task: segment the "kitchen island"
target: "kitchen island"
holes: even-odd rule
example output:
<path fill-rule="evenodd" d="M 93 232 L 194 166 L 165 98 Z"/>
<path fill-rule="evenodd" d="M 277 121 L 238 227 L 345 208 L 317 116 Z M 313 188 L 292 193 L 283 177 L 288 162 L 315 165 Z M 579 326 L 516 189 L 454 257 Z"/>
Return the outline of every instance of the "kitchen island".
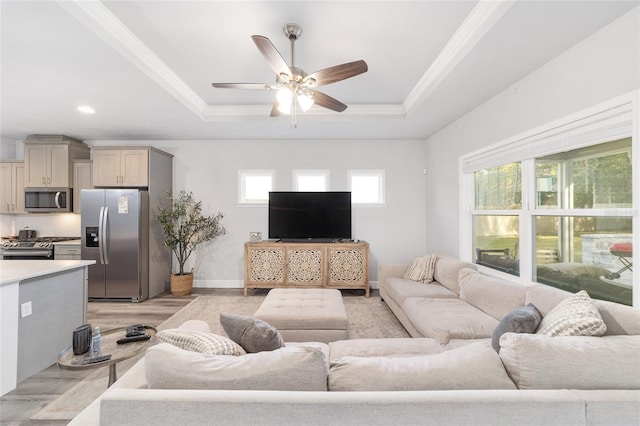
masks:
<path fill-rule="evenodd" d="M 0 360 L 0 396 L 15 388 L 18 383 L 56 362 L 59 352 L 72 343 L 72 330 L 86 322 L 88 266 L 96 262 L 91 260 L 0 260 Z"/>

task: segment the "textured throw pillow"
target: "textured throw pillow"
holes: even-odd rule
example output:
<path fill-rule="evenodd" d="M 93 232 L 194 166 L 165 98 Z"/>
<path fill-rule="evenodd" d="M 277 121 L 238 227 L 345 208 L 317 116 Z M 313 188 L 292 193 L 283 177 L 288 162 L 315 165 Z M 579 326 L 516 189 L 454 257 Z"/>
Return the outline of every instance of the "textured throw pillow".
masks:
<path fill-rule="evenodd" d="M 570 296 L 558 303 L 542 320 L 535 334 L 550 336 L 602 336 L 606 331 L 606 326 L 597 308 L 586 291 L 582 290 L 577 293 Z"/>
<path fill-rule="evenodd" d="M 271 351 L 280 348 L 284 346 L 284 341 L 279 331 L 274 327 L 262 320 L 252 317 L 240 315 L 224 313 L 220 315 L 220 321 L 223 328 L 229 338 L 240 345 L 249 353 L 254 353 L 264 351 Z"/>
<path fill-rule="evenodd" d="M 422 256 L 415 258 L 404 273 L 403 278 L 419 282 L 428 283 L 432 282 L 434 279 L 435 263 L 438 255 L 434 254 Z"/>
<path fill-rule="evenodd" d="M 542 319 L 541 314 L 533 304 L 529 303 L 528 305 L 516 309 L 504 316 L 494 331 L 492 337 L 492 345 L 495 351 L 499 353 L 500 349 L 500 338 L 503 334 L 508 332 L 523 333 L 534 333 L 538 327 Z"/>
<path fill-rule="evenodd" d="M 226 337 L 199 331 L 180 329 L 169 329 L 158 332 L 156 336 L 160 342 L 170 343 L 175 346 L 188 351 L 218 355 L 229 355 L 238 356 L 246 354 L 245 350 L 239 345 Z"/>

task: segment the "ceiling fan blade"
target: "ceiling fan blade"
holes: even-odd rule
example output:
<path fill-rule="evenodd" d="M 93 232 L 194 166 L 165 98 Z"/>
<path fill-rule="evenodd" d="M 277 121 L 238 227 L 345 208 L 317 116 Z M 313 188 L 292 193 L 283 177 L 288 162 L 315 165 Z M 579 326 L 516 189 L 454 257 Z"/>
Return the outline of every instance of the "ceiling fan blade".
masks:
<path fill-rule="evenodd" d="M 268 38 L 260 35 L 253 35 L 251 37 L 255 44 L 267 61 L 272 70 L 279 76 L 283 74 L 291 76 L 291 71 L 289 67 L 278 51 Z"/>
<path fill-rule="evenodd" d="M 315 72 L 307 76 L 303 81 L 303 83 L 308 82 L 310 86 L 321 86 L 331 84 L 363 73 L 368 71 L 368 67 L 364 59 L 327 68 Z M 315 80 L 315 83 L 311 83 L 311 79 Z"/>
<path fill-rule="evenodd" d="M 310 90 L 313 94 L 313 99 L 315 104 L 322 107 L 338 112 L 342 112 L 347 109 L 347 105 L 330 96 L 318 91 Z"/>
<path fill-rule="evenodd" d="M 216 88 L 227 88 L 238 89 L 259 90 L 270 89 L 269 84 L 257 83 L 212 83 L 212 86 Z"/>
<path fill-rule="evenodd" d="M 277 100 L 273 105 L 270 115 L 270 117 L 276 117 L 280 116 L 280 112 L 278 108 L 279 107 L 279 103 Z"/>

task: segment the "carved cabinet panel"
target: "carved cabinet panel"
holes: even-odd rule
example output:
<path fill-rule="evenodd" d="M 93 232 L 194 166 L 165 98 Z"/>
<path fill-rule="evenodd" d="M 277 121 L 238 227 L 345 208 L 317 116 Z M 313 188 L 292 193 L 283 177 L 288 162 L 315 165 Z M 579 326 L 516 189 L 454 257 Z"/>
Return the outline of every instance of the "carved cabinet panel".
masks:
<path fill-rule="evenodd" d="M 245 243 L 244 271 L 244 293 L 246 297 L 248 288 L 273 288 L 290 287 L 294 288 L 311 287 L 320 287 L 344 289 L 363 289 L 367 298 L 369 294 L 369 280 L 368 243 L 364 242 L 334 243 L 292 243 L 268 241 Z"/>

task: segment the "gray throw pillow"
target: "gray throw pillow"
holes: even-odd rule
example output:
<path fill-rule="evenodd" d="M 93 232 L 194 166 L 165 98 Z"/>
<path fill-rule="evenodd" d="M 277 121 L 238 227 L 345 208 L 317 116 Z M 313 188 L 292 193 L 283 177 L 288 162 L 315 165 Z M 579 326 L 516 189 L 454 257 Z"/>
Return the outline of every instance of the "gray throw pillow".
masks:
<path fill-rule="evenodd" d="M 220 322 L 224 330 L 229 338 L 244 348 L 249 353 L 254 353 L 264 351 L 271 351 L 283 347 L 284 343 L 282 336 L 277 329 L 266 322 L 262 320 L 252 317 L 234 314 L 223 314 L 220 315 Z"/>
<path fill-rule="evenodd" d="M 504 316 L 494 331 L 492 337 L 492 345 L 495 351 L 499 353 L 500 349 L 500 338 L 503 334 L 508 332 L 523 333 L 534 333 L 542 320 L 542 316 L 535 306 L 530 303 L 527 305 L 516 309 Z"/>

